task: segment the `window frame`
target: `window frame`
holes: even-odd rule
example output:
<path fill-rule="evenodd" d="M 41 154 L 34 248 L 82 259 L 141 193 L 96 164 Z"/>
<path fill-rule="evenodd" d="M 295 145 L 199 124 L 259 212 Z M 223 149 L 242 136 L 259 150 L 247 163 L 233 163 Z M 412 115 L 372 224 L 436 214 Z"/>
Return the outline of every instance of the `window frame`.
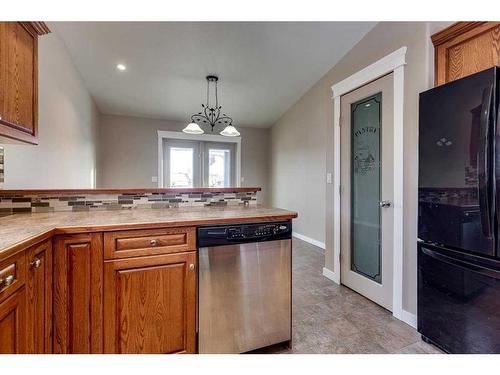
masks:
<path fill-rule="evenodd" d="M 241 137 L 228 137 L 217 135 L 208 134 L 196 135 L 187 134 L 175 131 L 168 131 L 158 130 L 158 168 L 157 183 L 159 188 L 169 188 L 169 182 L 167 178 L 164 178 L 167 174 L 165 170 L 169 163 L 165 163 L 165 142 L 179 143 L 180 144 L 186 141 L 189 142 L 204 142 L 211 145 L 229 145 L 233 147 L 233 151 L 231 159 L 231 164 L 234 171 L 230 177 L 231 180 L 230 187 L 240 187 L 242 182 L 241 171 Z M 193 182 L 195 188 L 200 187 L 205 188 L 203 179 L 196 187 L 195 176 Z M 205 175 L 204 171 L 201 171 L 202 180 Z M 212 147 L 218 149 L 224 147 Z M 200 158 L 201 156 L 201 152 L 199 152 Z"/>

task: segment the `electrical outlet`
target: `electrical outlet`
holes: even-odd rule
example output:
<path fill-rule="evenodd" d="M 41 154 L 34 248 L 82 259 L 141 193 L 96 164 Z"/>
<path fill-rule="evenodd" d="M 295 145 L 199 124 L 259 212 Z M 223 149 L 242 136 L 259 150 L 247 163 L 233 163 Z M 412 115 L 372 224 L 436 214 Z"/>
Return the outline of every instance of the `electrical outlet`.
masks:
<path fill-rule="evenodd" d="M 151 182 L 156 183 L 158 182 L 158 177 L 156 176 L 152 176 L 151 178 Z"/>
<path fill-rule="evenodd" d="M 326 179 L 328 184 L 332 184 L 332 173 L 327 173 Z"/>

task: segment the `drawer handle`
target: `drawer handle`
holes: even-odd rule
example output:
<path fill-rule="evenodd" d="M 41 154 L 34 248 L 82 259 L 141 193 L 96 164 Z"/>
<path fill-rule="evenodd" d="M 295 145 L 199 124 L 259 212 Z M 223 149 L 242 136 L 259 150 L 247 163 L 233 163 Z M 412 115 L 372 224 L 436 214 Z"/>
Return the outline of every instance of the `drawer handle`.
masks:
<path fill-rule="evenodd" d="M 153 246 L 153 247 L 157 245 L 157 240 L 156 239 L 152 239 L 150 242 L 151 246 Z"/>
<path fill-rule="evenodd" d="M 15 280 L 15 276 L 13 275 L 8 275 L 8 276 L 4 278 L 5 279 L 0 278 L 0 288 L 6 287 L 11 285 Z"/>
<path fill-rule="evenodd" d="M 31 267 L 37 269 L 35 268 L 39 268 L 41 265 L 41 260 L 39 258 L 35 258 L 30 264 Z"/>

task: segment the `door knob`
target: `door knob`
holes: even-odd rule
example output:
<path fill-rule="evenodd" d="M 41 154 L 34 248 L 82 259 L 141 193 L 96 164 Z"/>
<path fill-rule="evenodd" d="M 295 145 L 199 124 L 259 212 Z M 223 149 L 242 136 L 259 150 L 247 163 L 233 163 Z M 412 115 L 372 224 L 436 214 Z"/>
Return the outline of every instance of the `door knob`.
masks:
<path fill-rule="evenodd" d="M 379 202 L 379 206 L 383 208 L 387 208 L 391 206 L 391 202 L 388 200 L 383 200 Z"/>
<path fill-rule="evenodd" d="M 189 270 L 192 271 L 194 271 L 195 267 L 195 265 L 194 264 L 190 264 L 189 266 Z"/>

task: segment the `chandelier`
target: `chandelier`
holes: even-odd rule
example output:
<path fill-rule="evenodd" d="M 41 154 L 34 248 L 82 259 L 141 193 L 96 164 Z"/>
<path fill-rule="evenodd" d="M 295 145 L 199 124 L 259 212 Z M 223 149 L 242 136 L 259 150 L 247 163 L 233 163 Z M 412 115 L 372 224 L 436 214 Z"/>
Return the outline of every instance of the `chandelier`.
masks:
<path fill-rule="evenodd" d="M 210 75 L 206 77 L 207 83 L 207 97 L 206 104 L 201 104 L 203 110 L 191 116 L 191 121 L 183 130 L 184 133 L 193 134 L 203 134 L 204 130 L 199 126 L 207 124 L 211 126 L 211 130 L 213 133 L 215 125 L 221 125 L 226 127 L 219 133 L 224 136 L 235 137 L 241 135 L 238 131 L 232 124 L 233 119 L 222 112 L 222 106 L 219 106 L 218 102 L 217 87 L 218 77 L 214 75 Z M 210 87 L 214 92 L 215 101 L 214 102 L 210 100 Z"/>

